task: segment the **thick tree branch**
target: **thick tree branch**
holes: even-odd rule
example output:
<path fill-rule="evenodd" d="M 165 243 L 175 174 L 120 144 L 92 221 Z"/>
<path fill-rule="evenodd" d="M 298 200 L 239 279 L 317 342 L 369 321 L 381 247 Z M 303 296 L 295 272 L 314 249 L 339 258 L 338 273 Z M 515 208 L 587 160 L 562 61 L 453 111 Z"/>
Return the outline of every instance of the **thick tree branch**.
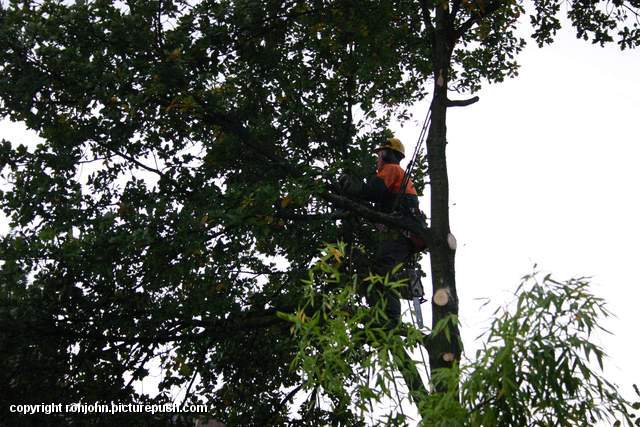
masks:
<path fill-rule="evenodd" d="M 433 247 L 435 243 L 433 234 L 430 229 L 424 229 L 416 223 L 407 220 L 402 216 L 382 213 L 348 198 L 347 197 L 328 192 L 326 192 L 319 197 L 339 207 L 350 211 L 362 217 L 374 222 L 383 224 L 393 228 L 405 230 L 417 235 L 421 237 L 425 242 L 428 248 Z"/>
<path fill-rule="evenodd" d="M 447 107 L 462 107 L 466 106 L 471 105 L 479 101 L 479 97 L 478 96 L 474 96 L 474 97 L 468 99 L 462 100 L 451 100 L 447 99 Z"/>

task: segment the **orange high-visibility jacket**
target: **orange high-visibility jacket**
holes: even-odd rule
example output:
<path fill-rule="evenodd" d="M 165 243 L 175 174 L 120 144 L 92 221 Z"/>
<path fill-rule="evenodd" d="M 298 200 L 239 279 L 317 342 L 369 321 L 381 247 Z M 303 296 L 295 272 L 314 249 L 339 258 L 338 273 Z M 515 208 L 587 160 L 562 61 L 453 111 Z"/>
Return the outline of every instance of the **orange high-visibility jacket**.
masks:
<path fill-rule="evenodd" d="M 374 177 L 370 178 L 363 186 L 363 196 L 367 199 L 374 202 L 379 209 L 384 212 L 390 212 L 393 208 L 396 199 L 399 195 L 401 188 L 401 184 L 405 174 L 404 170 L 397 164 L 386 163 L 377 173 Z M 397 204 L 395 209 L 401 212 L 418 207 L 418 196 L 411 179 L 409 179 L 404 192 Z"/>

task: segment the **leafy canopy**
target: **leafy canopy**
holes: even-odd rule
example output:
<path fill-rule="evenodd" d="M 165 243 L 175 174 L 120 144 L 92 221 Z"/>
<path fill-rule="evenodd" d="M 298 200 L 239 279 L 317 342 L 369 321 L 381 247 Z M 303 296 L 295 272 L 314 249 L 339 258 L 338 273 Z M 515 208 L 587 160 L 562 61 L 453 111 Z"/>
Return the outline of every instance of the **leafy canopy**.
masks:
<path fill-rule="evenodd" d="M 36 146 L 17 140 L 0 143 L 0 171 L 3 181 L 0 205 L 12 228 L 0 241 L 2 373 L 3 403 L 55 401 L 171 401 L 171 390 L 179 387 L 187 391 L 184 401 L 210 401 L 214 415 L 231 423 L 275 423 L 287 418 L 287 390 L 307 380 L 288 365 L 299 360 L 299 338 L 275 312 L 293 312 L 304 303 L 308 289 L 301 285 L 324 243 L 342 239 L 338 213 L 327 200 L 326 182 L 342 171 L 361 177 L 372 171 L 371 140 L 381 135 L 392 117 L 406 118 L 406 107 L 425 96 L 425 82 L 434 76 L 431 58 L 435 40 L 443 31 L 432 21 L 437 9 L 446 11 L 453 27 L 452 87 L 460 91 L 477 89 L 483 81 L 499 81 L 516 73 L 515 56 L 524 46 L 515 29 L 524 11 L 531 10 L 535 41 L 549 43 L 559 24 L 560 1 L 533 1 L 529 10 L 523 2 L 501 1 L 249 1 L 10 1 L 0 2 L 0 116 L 24 123 L 42 139 Z M 616 39 L 623 49 L 638 45 L 637 0 L 564 3 L 579 36 L 601 43 Z M 150 360 L 160 365 L 163 373 L 157 397 L 136 392 L 134 382 L 149 377 Z"/>

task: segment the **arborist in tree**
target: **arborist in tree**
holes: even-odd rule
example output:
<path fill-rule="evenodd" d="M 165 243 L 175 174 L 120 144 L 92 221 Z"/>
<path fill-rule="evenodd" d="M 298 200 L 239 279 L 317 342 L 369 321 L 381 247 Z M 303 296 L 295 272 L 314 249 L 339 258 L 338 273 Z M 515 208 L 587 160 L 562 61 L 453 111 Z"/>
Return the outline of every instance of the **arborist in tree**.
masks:
<path fill-rule="evenodd" d="M 405 148 L 399 139 L 393 137 L 385 140 L 375 146 L 374 151 L 377 155 L 376 166 L 377 174 L 364 182 L 360 182 L 346 175 L 341 177 L 339 181 L 339 187 L 346 196 L 361 198 L 373 202 L 378 210 L 384 213 L 393 213 L 401 215 L 409 220 L 422 222 L 426 227 L 426 218 L 419 208 L 418 195 L 410 178 L 405 179 L 405 171 L 398 165 L 405 155 Z M 406 264 L 410 262 L 412 255 L 424 249 L 424 243 L 419 237 L 404 230 L 394 229 L 382 224 L 375 224 L 378 243 L 373 257 L 368 266 L 371 272 L 380 276 L 384 276 L 400 263 Z M 372 293 L 366 294 L 368 303 L 373 306 L 382 295 L 387 301 L 387 314 L 392 322 L 396 324 L 400 321 L 401 313 L 401 307 L 399 299 L 396 293 L 388 290 L 383 291 L 376 289 Z"/>

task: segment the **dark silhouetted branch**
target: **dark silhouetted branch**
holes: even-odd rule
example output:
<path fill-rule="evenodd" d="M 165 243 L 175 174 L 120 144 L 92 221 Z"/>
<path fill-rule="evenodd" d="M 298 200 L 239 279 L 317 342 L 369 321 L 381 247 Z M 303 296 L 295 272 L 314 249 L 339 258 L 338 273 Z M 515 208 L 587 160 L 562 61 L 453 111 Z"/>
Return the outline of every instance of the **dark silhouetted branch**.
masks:
<path fill-rule="evenodd" d="M 447 107 L 462 107 L 466 106 L 471 105 L 479 101 L 479 97 L 478 96 L 474 96 L 474 97 L 468 99 L 462 100 L 447 100 Z"/>
<path fill-rule="evenodd" d="M 365 218 L 376 223 L 380 223 L 393 228 L 405 230 L 410 232 L 422 238 L 426 244 L 427 248 L 431 248 L 435 244 L 434 237 L 430 229 L 425 229 L 419 226 L 416 222 L 408 221 L 404 216 L 382 213 L 362 204 L 343 196 L 327 192 L 320 196 L 327 201 L 339 207 L 350 211 L 361 217 Z"/>

